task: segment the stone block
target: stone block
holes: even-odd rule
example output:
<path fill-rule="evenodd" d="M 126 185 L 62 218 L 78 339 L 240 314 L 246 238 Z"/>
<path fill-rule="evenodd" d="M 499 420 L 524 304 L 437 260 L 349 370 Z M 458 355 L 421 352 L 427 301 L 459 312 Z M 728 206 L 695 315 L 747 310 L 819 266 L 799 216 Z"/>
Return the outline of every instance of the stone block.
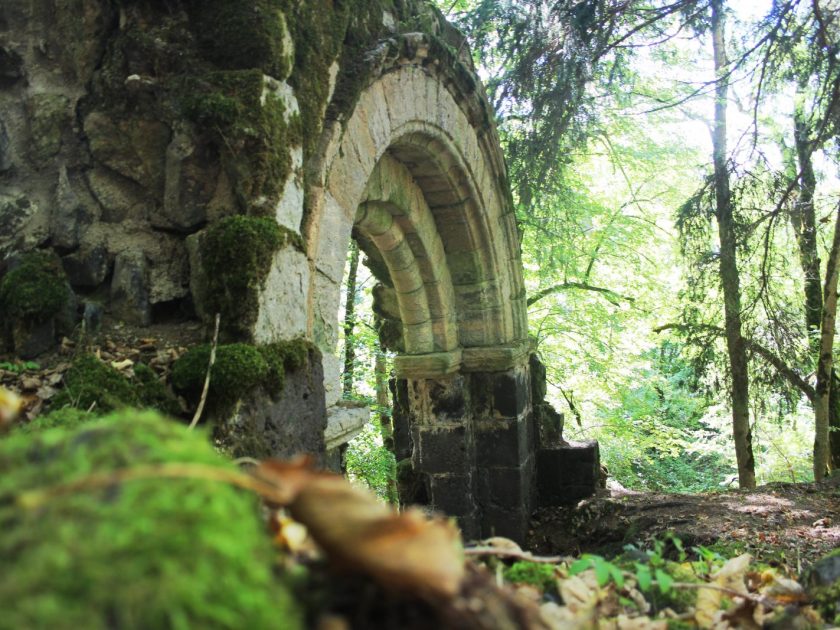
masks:
<path fill-rule="evenodd" d="M 104 246 L 98 245 L 90 248 L 84 248 L 63 258 L 62 264 L 71 286 L 90 288 L 96 287 L 103 283 L 108 273 L 109 267 L 109 259 L 107 251 Z"/>
<path fill-rule="evenodd" d="M 348 442 L 361 432 L 365 425 L 371 420 L 371 407 L 363 406 L 341 406 L 341 400 L 338 404 L 327 409 L 327 423 L 324 432 L 324 439 L 327 450 L 337 449 Z"/>
<path fill-rule="evenodd" d="M 537 453 L 536 471 L 537 479 L 538 500 L 539 506 L 572 505 L 596 492 L 600 482 L 600 463 L 598 443 L 594 441 L 576 443 L 572 442 L 558 447 L 540 449 Z"/>
<path fill-rule="evenodd" d="M 483 537 L 502 536 L 523 544 L 527 536 L 530 519 L 530 512 L 525 507 L 508 509 L 488 507 L 483 509 L 481 528 Z"/>
<path fill-rule="evenodd" d="M 472 516 L 475 510 L 475 501 L 472 475 L 467 474 L 436 474 L 430 475 L 431 502 L 433 508 L 451 516 L 467 515 Z"/>
<path fill-rule="evenodd" d="M 392 418 L 393 430 L 394 453 L 397 461 L 401 461 L 411 457 L 413 446 L 410 430 L 411 411 L 408 396 L 408 380 L 401 378 L 390 378 L 389 383 L 393 404 Z"/>
<path fill-rule="evenodd" d="M 128 323 L 144 326 L 151 324 L 151 310 L 149 294 L 147 262 L 143 253 L 136 251 L 125 251 L 116 256 L 110 292 L 111 300 L 110 304 L 112 313 L 115 317 Z"/>
<path fill-rule="evenodd" d="M 254 339 L 256 343 L 268 343 L 305 336 L 307 323 L 307 295 L 309 290 L 310 274 L 309 262 L 304 254 L 292 246 L 286 246 L 277 252 L 259 295 L 259 308 L 254 330 Z"/>
<path fill-rule="evenodd" d="M 472 450 L 471 435 L 466 426 L 442 427 L 424 427 L 417 428 L 417 433 L 419 437 L 419 466 L 423 473 L 451 473 L 466 474 L 470 472 L 472 467 Z"/>
<path fill-rule="evenodd" d="M 251 393 L 240 402 L 230 418 L 221 420 L 216 436 L 234 457 L 278 458 L 287 459 L 302 453 L 313 455 L 318 466 L 325 464 L 325 453 L 324 432 L 327 425 L 327 412 L 324 404 L 323 375 L 321 370 L 320 353 L 311 350 L 304 365 L 299 369 L 287 373 L 282 392 L 272 395 L 261 388 Z"/>
<path fill-rule="evenodd" d="M 33 95 L 27 99 L 26 106 L 29 122 L 30 135 L 29 154 L 35 165 L 41 167 L 47 164 L 49 160 L 57 154 L 61 148 L 63 132 L 70 127 L 70 99 L 62 94 L 39 93 Z"/>
<path fill-rule="evenodd" d="M 12 339 L 15 354 L 22 359 L 32 359 L 52 349 L 56 341 L 56 327 L 55 319 L 53 316 L 44 322 L 28 321 L 20 321 L 12 328 Z"/>
<path fill-rule="evenodd" d="M 530 460 L 517 467 L 495 468 L 480 468 L 477 472 L 477 493 L 481 505 L 490 508 L 502 508 L 507 509 L 520 507 L 530 508 L 532 501 L 533 479 L 533 467 Z"/>
<path fill-rule="evenodd" d="M 470 394 L 475 415 L 479 422 L 494 419 L 510 419 L 522 416 L 528 409 L 530 402 L 530 393 L 529 372 L 522 366 L 495 372 L 471 372 L 470 377 Z M 490 351 L 484 363 L 489 367 L 493 366 L 497 358 Z M 469 360 L 472 364 L 476 364 L 476 356 L 465 358 L 465 363 Z M 465 351 L 465 355 L 476 353 Z"/>
<path fill-rule="evenodd" d="M 479 468 L 512 468 L 520 466 L 528 458 L 532 448 L 532 440 L 531 423 L 524 419 L 506 419 L 476 423 L 474 430 L 475 435 L 476 463 Z"/>

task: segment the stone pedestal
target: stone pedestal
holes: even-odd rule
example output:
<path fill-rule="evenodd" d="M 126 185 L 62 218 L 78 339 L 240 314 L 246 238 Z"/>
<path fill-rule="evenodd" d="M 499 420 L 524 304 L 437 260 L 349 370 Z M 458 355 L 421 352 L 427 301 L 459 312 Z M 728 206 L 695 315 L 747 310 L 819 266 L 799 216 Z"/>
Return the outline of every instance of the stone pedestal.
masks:
<path fill-rule="evenodd" d="M 599 448 L 596 440 L 586 442 L 571 442 L 558 446 L 540 449 L 537 454 L 537 476 L 538 502 L 541 507 L 564 505 L 573 505 L 582 499 L 593 495 L 599 486 L 600 470 Z"/>

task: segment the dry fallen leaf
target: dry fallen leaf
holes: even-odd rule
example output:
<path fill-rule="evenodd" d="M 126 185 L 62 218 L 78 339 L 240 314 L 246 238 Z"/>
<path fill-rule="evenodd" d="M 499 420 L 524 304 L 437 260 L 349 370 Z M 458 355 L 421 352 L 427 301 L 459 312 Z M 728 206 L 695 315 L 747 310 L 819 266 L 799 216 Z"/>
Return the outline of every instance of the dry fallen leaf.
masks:
<path fill-rule="evenodd" d="M 21 409 L 22 405 L 22 399 L 16 394 L 6 389 L 0 387 L 0 429 L 9 425 L 14 421 Z"/>
<path fill-rule="evenodd" d="M 752 557 L 748 554 L 744 554 L 729 560 L 713 575 L 711 584 L 716 587 L 730 590 L 740 593 L 747 594 L 745 579 Z M 701 628 L 713 628 L 720 619 L 720 605 L 724 595 L 720 590 L 701 588 L 698 593 L 695 616 L 696 621 Z"/>
<path fill-rule="evenodd" d="M 368 574 L 386 587 L 449 596 L 458 593 L 464 574 L 464 565 L 459 531 L 451 522 L 440 519 L 430 519 L 418 510 L 408 510 L 400 514 L 367 492 L 351 485 L 341 476 L 311 470 L 305 461 L 289 463 L 267 461 L 260 464 L 253 474 L 277 488 L 275 500 L 287 506 L 292 517 L 304 525 L 315 540 L 335 564 Z"/>

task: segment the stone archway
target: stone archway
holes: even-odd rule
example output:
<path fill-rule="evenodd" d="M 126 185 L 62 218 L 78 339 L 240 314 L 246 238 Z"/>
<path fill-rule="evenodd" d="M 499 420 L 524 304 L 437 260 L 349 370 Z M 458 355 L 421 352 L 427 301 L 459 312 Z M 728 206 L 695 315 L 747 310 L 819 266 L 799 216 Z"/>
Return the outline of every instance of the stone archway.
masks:
<path fill-rule="evenodd" d="M 421 59 L 385 71 L 364 90 L 346 123 L 327 129 L 317 185 L 310 190 L 312 214 L 305 234 L 311 247 L 310 335 L 323 351 L 328 407 L 338 400 L 337 313 L 346 252 L 354 229 L 363 248 L 387 270 L 386 283 L 394 290 L 404 346 L 395 363 L 395 444 L 404 479 L 413 478 L 419 491 L 407 499 L 426 500 L 431 506 L 456 516 L 468 535 L 502 534 L 520 537 L 526 528 L 533 491 L 535 439 L 530 420 L 531 403 L 524 288 L 515 220 L 498 140 L 488 118 L 477 124 L 474 109 L 484 102 L 480 95 L 458 93 L 435 66 L 424 66 Z"/>

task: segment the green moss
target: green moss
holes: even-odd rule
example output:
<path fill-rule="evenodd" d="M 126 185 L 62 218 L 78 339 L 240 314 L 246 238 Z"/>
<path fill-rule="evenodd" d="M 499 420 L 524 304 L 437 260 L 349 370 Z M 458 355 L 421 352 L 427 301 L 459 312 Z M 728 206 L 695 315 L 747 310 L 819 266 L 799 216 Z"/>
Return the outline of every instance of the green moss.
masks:
<path fill-rule="evenodd" d="M 176 416 L 181 412 L 180 406 L 177 401 L 152 369 L 143 363 L 137 363 L 134 367 L 134 382 L 136 386 L 139 399 L 142 407 L 155 409 L 169 415 Z"/>
<path fill-rule="evenodd" d="M 509 567 L 505 568 L 503 574 L 504 579 L 513 583 L 522 583 L 537 586 L 545 592 L 556 592 L 556 587 L 557 583 L 554 566 L 549 564 L 529 562 L 527 561 L 518 561 Z"/>
<path fill-rule="evenodd" d="M 22 256 L 20 264 L 5 275 L 0 282 L 0 315 L 11 320 L 30 319 L 45 321 L 58 313 L 65 305 L 70 297 L 66 277 L 58 259 L 44 252 L 32 252 Z"/>
<path fill-rule="evenodd" d="M 152 413 L 125 412 L 69 430 L 53 429 L 30 434 L 14 433 L 0 443 L 0 565 L 0 608 L 3 612 L 0 625 L 7 628 L 101 629 L 110 628 L 300 628 L 300 616 L 286 589 L 272 576 L 272 548 L 259 515 L 259 501 L 251 494 L 224 483 L 200 478 L 143 478 L 55 493 L 33 507 L 20 500 L 25 493 L 36 493 L 120 469 L 170 463 L 198 464 L 234 473 L 235 468 L 214 452 L 203 432 L 191 432 Z"/>
<path fill-rule="evenodd" d="M 304 365 L 313 344 L 301 339 L 258 347 L 241 343 L 218 345 L 215 362 L 212 369 L 208 399 L 211 405 L 222 408 L 231 405 L 255 388 L 261 386 L 274 393 L 279 393 L 283 388 L 286 372 L 298 369 Z M 179 390 L 197 402 L 203 388 L 210 354 L 210 345 L 204 344 L 191 349 L 174 363 L 172 371 L 172 383 Z"/>
<path fill-rule="evenodd" d="M 237 216 L 224 219 L 211 226 L 202 240 L 200 251 L 206 286 L 204 312 L 221 314 L 222 331 L 236 338 L 247 338 L 256 319 L 259 292 L 269 271 L 274 253 L 285 243 L 300 245 L 300 236 L 277 225 L 273 219 L 256 217 Z"/>
<path fill-rule="evenodd" d="M 259 68 L 261 72 L 282 79 L 287 77 L 291 71 L 290 62 L 291 52 L 283 48 L 288 34 L 283 9 L 288 3 L 281 0 L 253 0 L 249 2 L 233 2 L 229 0 L 189 0 L 187 6 L 191 25 L 201 48 L 207 58 L 221 68 L 232 70 Z"/>
<path fill-rule="evenodd" d="M 261 198 L 272 200 L 278 198 L 291 172 L 291 148 L 302 144 L 301 120 L 299 116 L 291 115 L 287 118 L 283 99 L 271 90 L 260 69 L 211 72 L 197 79 L 191 78 L 184 84 L 181 108 L 184 114 L 199 126 L 215 133 L 224 166 L 232 182 L 240 204 L 252 211 L 265 213 L 274 208 L 269 202 L 259 209 L 253 203 Z"/>
<path fill-rule="evenodd" d="M 66 429 L 75 428 L 98 417 L 95 413 L 72 407 L 63 407 L 37 417 L 32 422 L 20 426 L 18 431 L 26 433 L 59 427 Z"/>
<path fill-rule="evenodd" d="M 292 341 L 275 343 L 260 347 L 259 350 L 269 366 L 268 380 L 267 385 L 270 391 L 278 393 L 283 389 L 286 373 L 300 369 L 306 362 L 309 352 L 315 347 L 311 343 L 303 339 L 297 339 Z"/>
<path fill-rule="evenodd" d="M 180 409 L 174 397 L 169 393 L 150 368 L 139 363 L 134 366 L 135 377 L 131 381 L 120 372 L 91 355 L 81 355 L 74 360 L 72 366 L 64 375 L 64 387 L 51 402 L 51 409 L 59 410 L 63 407 L 72 407 L 82 410 L 90 410 L 98 415 L 126 407 L 153 408 L 168 414 L 177 415 Z"/>
<path fill-rule="evenodd" d="M 208 401 L 211 405 L 222 406 L 233 404 L 241 397 L 254 388 L 265 383 L 269 376 L 269 366 L 261 353 L 252 345 L 236 343 L 217 346 L 215 362 L 211 371 Z M 172 383 L 175 388 L 195 400 L 199 397 L 204 385 L 210 356 L 210 346 L 206 344 L 192 348 L 175 362 L 172 369 Z"/>
<path fill-rule="evenodd" d="M 85 410 L 93 410 L 99 414 L 126 407 L 136 407 L 141 405 L 137 391 L 121 373 L 92 355 L 83 355 L 75 359 L 71 367 L 64 375 L 64 387 L 52 401 L 52 407 L 56 409 L 65 406 L 70 406 Z"/>

